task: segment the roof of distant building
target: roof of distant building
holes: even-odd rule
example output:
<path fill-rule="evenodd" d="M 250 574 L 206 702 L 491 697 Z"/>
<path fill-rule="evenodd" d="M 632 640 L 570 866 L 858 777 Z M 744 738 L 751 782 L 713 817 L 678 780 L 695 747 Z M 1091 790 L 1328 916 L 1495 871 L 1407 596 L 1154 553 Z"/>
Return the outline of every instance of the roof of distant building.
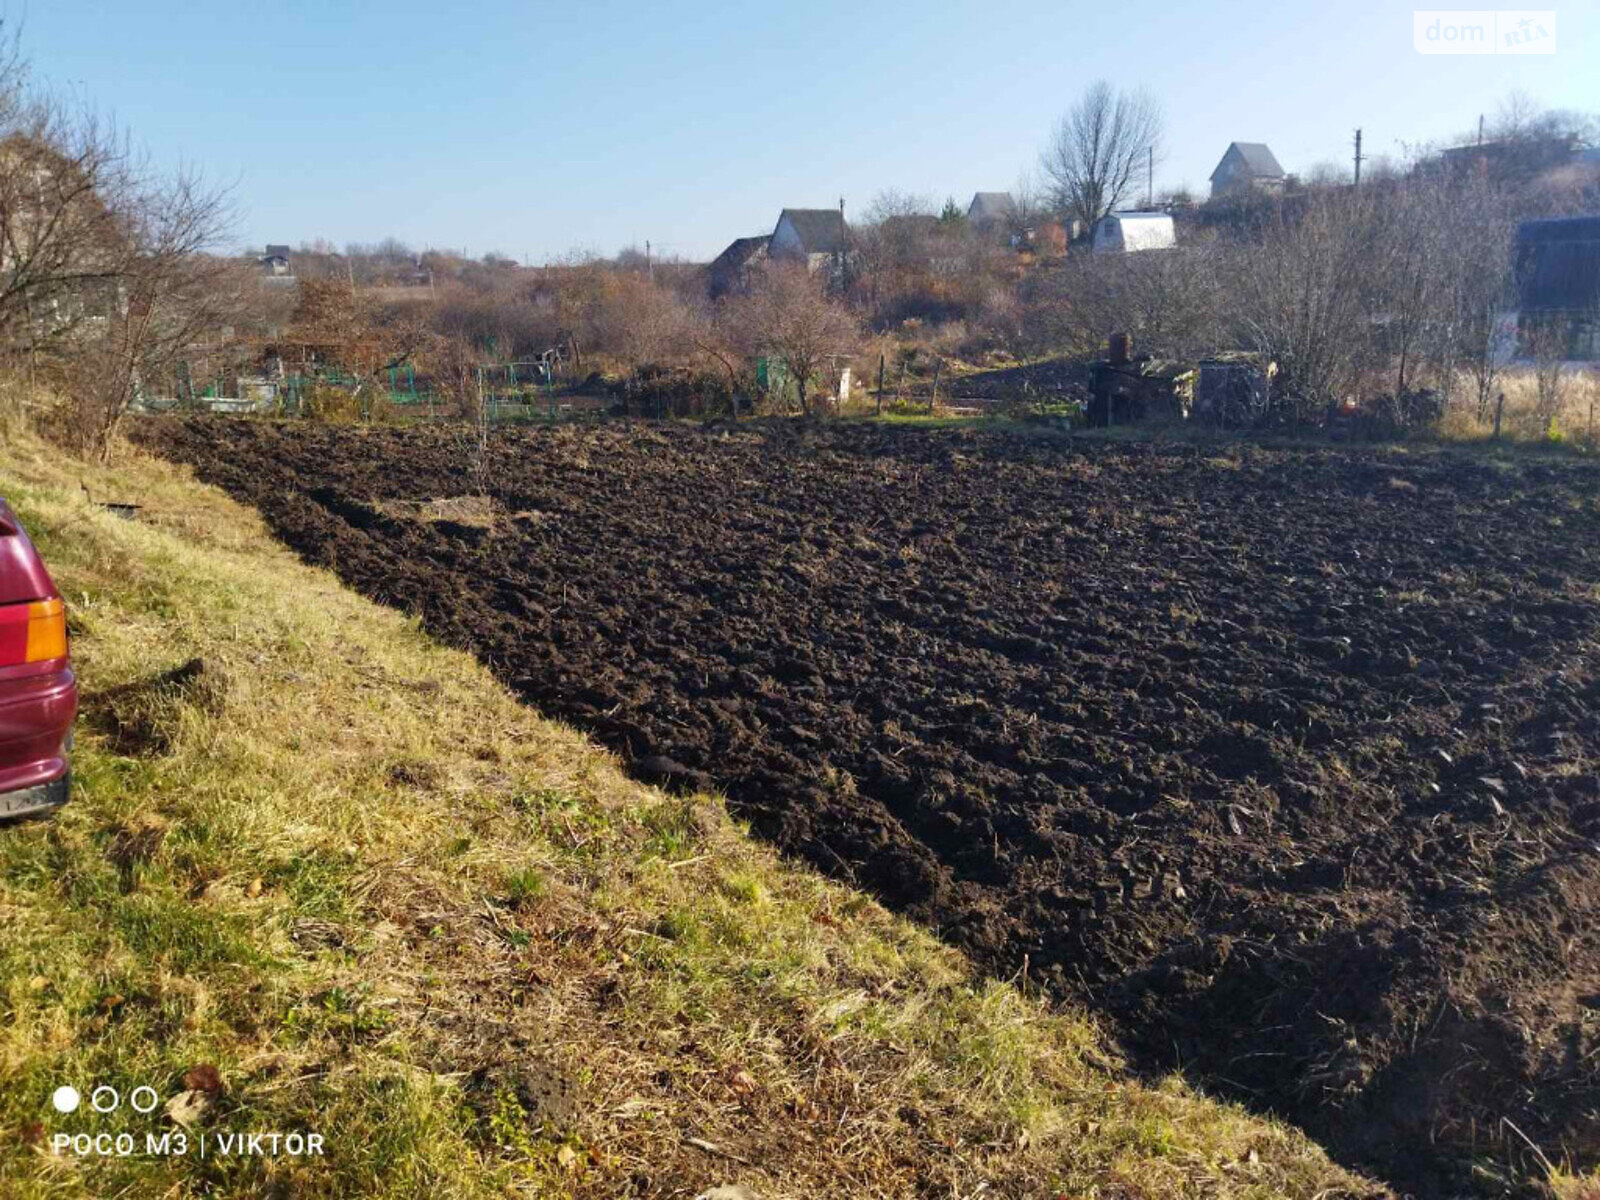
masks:
<path fill-rule="evenodd" d="M 742 266 L 756 254 L 765 249 L 770 235 L 762 235 L 737 238 L 710 263 L 713 268 Z"/>
<path fill-rule="evenodd" d="M 842 212 L 836 209 L 808 209 L 784 208 L 780 214 L 779 225 L 787 218 L 808 253 L 834 253 L 847 250 L 847 229 Z"/>
<path fill-rule="evenodd" d="M 1533 311 L 1548 310 L 1591 311 L 1600 301 L 1600 216 L 1586 216 L 1522 221 L 1517 236 L 1517 273 L 1520 308 Z"/>
<path fill-rule="evenodd" d="M 1275 156 L 1265 143 L 1231 142 L 1229 150 L 1237 150 L 1251 178 L 1282 178 L 1285 173 Z M 1214 180 L 1216 172 L 1212 172 Z M 1228 156 L 1225 151 L 1224 159 Z"/>
<path fill-rule="evenodd" d="M 1010 192 L 975 192 L 967 212 L 968 219 L 976 221 L 998 219 L 1011 216 L 1015 209 L 1015 204 Z"/>

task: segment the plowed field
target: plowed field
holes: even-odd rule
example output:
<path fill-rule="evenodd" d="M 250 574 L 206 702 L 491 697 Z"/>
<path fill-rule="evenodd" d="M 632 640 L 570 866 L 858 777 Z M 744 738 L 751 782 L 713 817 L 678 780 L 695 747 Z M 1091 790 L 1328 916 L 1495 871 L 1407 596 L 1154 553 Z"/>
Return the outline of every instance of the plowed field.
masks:
<path fill-rule="evenodd" d="M 1531 1142 L 1580 1166 L 1600 1160 L 1600 472 L 1588 463 L 1431 452 L 1172 448 L 874 426 L 535 430 L 501 435 L 487 464 L 492 506 L 461 502 L 473 479 L 463 441 L 443 430 L 347 430 L 212 419 L 144 423 L 138 438 L 258 507 L 282 538 L 365 593 L 417 613 L 436 636 L 472 649 L 531 702 L 594 733 L 647 778 L 675 787 L 716 786 L 763 835 L 934 927 L 1002 975 L 1020 970 L 1107 1015 L 1140 1066 L 1182 1069 L 1209 1087 L 1290 1116 L 1348 1159 L 1428 1195 L 1537 1177 Z"/>

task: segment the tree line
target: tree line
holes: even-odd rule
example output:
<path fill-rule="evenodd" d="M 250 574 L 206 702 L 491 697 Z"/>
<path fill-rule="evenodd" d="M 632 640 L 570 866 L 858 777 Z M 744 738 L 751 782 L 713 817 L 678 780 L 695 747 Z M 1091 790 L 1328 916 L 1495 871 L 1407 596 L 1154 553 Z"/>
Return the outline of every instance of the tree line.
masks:
<path fill-rule="evenodd" d="M 193 172 L 160 173 L 94 111 L 33 85 L 13 33 L 0 53 L 0 355 L 59 399 L 47 419 L 84 452 L 103 454 L 136 396 L 193 393 L 198 378 L 232 379 L 265 371 L 339 377 L 320 405 L 366 414 L 396 368 L 423 375 L 444 400 L 470 416 L 477 401 L 475 368 L 557 354 L 573 376 L 600 374 L 627 387 L 675 376 L 711 411 L 757 402 L 809 412 L 828 403 L 840 365 L 956 359 L 971 367 L 1095 355 L 1111 332 L 1129 333 L 1143 352 L 1178 359 L 1249 349 L 1278 367 L 1265 419 L 1310 421 L 1353 394 L 1381 400 L 1401 424 L 1418 424 L 1457 400 L 1483 415 L 1496 391 L 1518 219 L 1597 203 L 1592 176 L 1561 176 L 1556 148 L 1595 143 L 1593 122 L 1514 101 L 1488 133 L 1507 152 L 1464 172 L 1421 152 L 1410 170 L 1382 170 L 1356 186 L 1331 170 L 1274 198 L 1186 209 L 1177 248 L 1123 255 L 1081 254 L 1035 235 L 1049 227 L 1083 230 L 1134 196 L 1160 152 L 1161 113 L 1151 98 L 1093 83 L 1066 112 L 1041 151 L 1037 177 L 1018 183 L 1004 219 L 975 228 L 958 205 L 884 191 L 849 229 L 849 248 L 828 271 L 776 260 L 755 265 L 713 299 L 702 267 L 632 252 L 528 268 L 505 256 L 414 250 L 393 239 L 359 246 L 302 245 L 291 283 L 265 277 L 253 259 L 221 252 L 233 215 L 229 197 Z"/>

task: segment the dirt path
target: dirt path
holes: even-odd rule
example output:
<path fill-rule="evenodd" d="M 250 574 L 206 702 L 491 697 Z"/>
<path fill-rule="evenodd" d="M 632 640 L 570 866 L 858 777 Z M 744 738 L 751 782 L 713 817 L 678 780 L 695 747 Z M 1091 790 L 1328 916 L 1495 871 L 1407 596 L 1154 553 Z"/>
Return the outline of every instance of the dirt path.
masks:
<path fill-rule="evenodd" d="M 1142 1063 L 1182 1068 L 1217 1089 L 1292 1117 L 1345 1156 L 1425 1194 L 1496 1184 L 1468 1160 L 1530 1179 L 1538 1170 L 1526 1140 L 1583 1166 L 1600 1158 L 1600 681 L 1595 672 L 1600 614 L 1600 470 L 1583 463 L 1494 463 L 1461 455 L 1171 449 L 873 427 L 530 431 L 505 435 L 489 471 L 501 516 L 492 528 L 420 515 L 469 489 L 463 449 L 445 430 L 357 431 L 211 420 L 147 422 L 138 437 L 258 506 L 283 539 L 370 595 L 418 612 L 435 635 L 473 649 L 541 709 L 587 728 L 659 783 L 720 787 L 763 834 L 913 913 L 1002 973 L 1020 968 L 1110 1015 Z"/>

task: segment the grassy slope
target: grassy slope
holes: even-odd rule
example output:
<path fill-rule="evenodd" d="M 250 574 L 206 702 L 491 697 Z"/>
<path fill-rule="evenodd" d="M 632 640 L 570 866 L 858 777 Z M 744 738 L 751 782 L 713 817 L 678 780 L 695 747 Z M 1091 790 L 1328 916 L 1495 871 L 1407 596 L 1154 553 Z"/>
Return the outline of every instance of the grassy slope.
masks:
<path fill-rule="evenodd" d="M 1089 1024 L 1005 984 L 983 981 L 928 935 L 751 842 L 711 799 L 677 800 L 626 781 L 606 754 L 519 705 L 468 656 L 432 645 L 406 617 L 369 604 L 271 542 L 254 515 L 163 464 L 138 459 L 87 477 L 96 497 L 145 505 L 133 523 L 90 507 L 78 478 L 30 441 L 12 442 L 0 460 L 0 489 L 32 529 L 68 600 L 85 695 L 74 802 L 53 821 L 0 830 L 0 1193 L 8 1196 L 689 1195 L 716 1183 L 744 1182 L 762 1196 L 984 1196 L 1335 1196 L 1370 1193 L 1297 1134 L 1196 1096 L 1175 1081 L 1149 1088 L 1120 1080 Z M 159 1115 L 57 1116 L 46 1101 L 56 1084 L 153 1085 L 165 1100 L 198 1064 L 215 1064 L 224 1086 L 203 1128 L 322 1131 L 330 1149 L 323 1159 L 63 1158 L 50 1152 L 54 1132 L 171 1129 Z M 196 655 L 207 664 L 199 683 L 152 689 L 148 680 Z"/>

